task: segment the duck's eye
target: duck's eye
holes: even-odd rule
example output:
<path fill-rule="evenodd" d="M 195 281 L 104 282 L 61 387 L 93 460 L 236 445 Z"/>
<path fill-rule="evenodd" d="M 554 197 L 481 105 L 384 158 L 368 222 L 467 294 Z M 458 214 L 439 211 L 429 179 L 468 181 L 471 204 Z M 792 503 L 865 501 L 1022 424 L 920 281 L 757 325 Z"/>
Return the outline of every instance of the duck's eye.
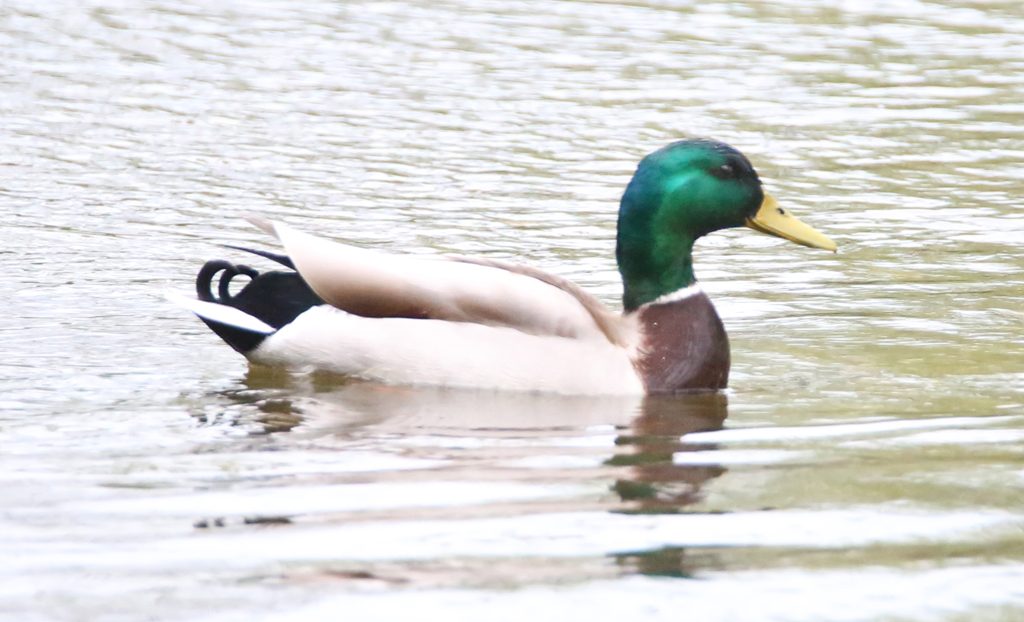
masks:
<path fill-rule="evenodd" d="M 717 167 L 713 167 L 710 171 L 712 175 L 720 179 L 730 179 L 735 177 L 736 173 L 735 168 L 728 162 Z"/>

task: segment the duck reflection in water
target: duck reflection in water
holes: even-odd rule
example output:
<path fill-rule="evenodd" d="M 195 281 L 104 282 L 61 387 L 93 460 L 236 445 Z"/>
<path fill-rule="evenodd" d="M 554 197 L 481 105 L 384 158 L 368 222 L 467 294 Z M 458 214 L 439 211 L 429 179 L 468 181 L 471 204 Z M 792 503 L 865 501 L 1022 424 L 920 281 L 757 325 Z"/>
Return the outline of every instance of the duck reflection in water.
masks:
<path fill-rule="evenodd" d="M 631 423 L 631 434 L 621 434 L 617 440 L 620 450 L 608 463 L 627 468 L 624 475 L 615 480 L 614 489 L 626 506 L 622 512 L 651 514 L 682 513 L 685 507 L 701 501 L 706 482 L 725 474 L 724 466 L 712 464 L 676 464 L 675 455 L 686 451 L 707 451 L 715 448 L 712 444 L 683 443 L 681 439 L 687 434 L 722 429 L 727 413 L 728 397 L 719 393 L 705 393 L 677 397 L 651 396 L 645 399 L 639 416 Z M 639 551 L 629 551 L 612 555 L 618 566 L 626 572 L 665 577 L 689 578 L 709 563 L 705 555 L 698 560 L 689 558 L 685 548 L 672 546 Z"/>
<path fill-rule="evenodd" d="M 620 449 L 607 463 L 611 465 L 629 467 L 628 476 L 617 479 L 613 487 L 627 507 L 626 511 L 637 513 L 675 513 L 700 499 L 702 485 L 707 481 L 723 474 L 725 469 L 717 465 L 677 465 L 673 458 L 678 452 L 711 449 L 706 446 L 682 443 L 681 438 L 687 434 L 722 429 L 727 413 L 727 397 L 719 393 L 703 393 L 683 396 L 650 396 L 644 399 L 638 416 L 632 421 L 629 432 L 619 435 L 616 442 Z"/>
<path fill-rule="evenodd" d="M 468 480 L 550 482 L 554 485 L 578 483 L 591 488 L 596 479 L 605 481 L 610 495 L 599 501 L 600 507 L 621 514 L 674 514 L 701 500 L 707 482 L 724 474 L 725 468 L 712 464 L 681 464 L 674 458 L 681 452 L 715 449 L 707 444 L 683 443 L 687 434 L 722 429 L 728 412 L 728 397 L 720 393 L 635 397 L 570 397 L 539 394 L 401 387 L 343 380 L 329 375 L 295 375 L 253 365 L 239 386 L 221 395 L 233 403 L 224 411 L 257 434 L 274 434 L 279 448 L 290 441 L 314 441 L 317 447 L 395 454 L 445 463 L 445 478 L 464 478 Z M 621 570 L 666 576 L 687 576 L 682 548 L 629 552 L 612 555 Z M 485 513 L 524 513 L 594 509 L 593 498 L 505 502 Z M 436 512 L 417 509 L 417 515 L 458 519 L 468 510 L 450 507 Z"/>
<path fill-rule="evenodd" d="M 256 433 L 284 432 L 300 426 L 321 431 L 387 430 L 392 433 L 442 431 L 451 436 L 460 432 L 475 436 L 493 431 L 582 432 L 605 426 L 617 432 L 615 444 L 622 450 L 606 462 L 610 466 L 635 466 L 658 463 L 664 458 L 671 462 L 671 455 L 663 452 L 692 450 L 698 446 L 679 444 L 679 438 L 688 433 L 721 429 L 727 415 L 728 399 L 723 393 L 711 392 L 665 396 L 566 396 L 532 393 L 394 386 L 343 379 L 331 374 L 298 375 L 268 367 L 250 366 L 240 385 L 219 394 L 232 404 L 217 417 L 198 416 L 204 421 L 236 417 L 232 424 L 248 423 L 257 426 Z"/>

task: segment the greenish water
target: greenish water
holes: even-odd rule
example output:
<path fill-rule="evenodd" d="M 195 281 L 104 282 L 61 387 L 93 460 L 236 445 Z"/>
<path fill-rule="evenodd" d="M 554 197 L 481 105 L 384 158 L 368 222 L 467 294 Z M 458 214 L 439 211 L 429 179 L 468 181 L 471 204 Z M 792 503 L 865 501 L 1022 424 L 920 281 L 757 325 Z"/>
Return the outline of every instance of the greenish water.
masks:
<path fill-rule="evenodd" d="M 1024 12 L 1016 2 L 898 2 L 881 5 L 798 2 L 262 2 L 95 2 L 9 2 L 0 7 L 0 253 L 6 311 L 0 325 L 0 618 L 16 620 L 397 620 L 441 615 L 450 620 L 674 619 L 729 620 L 1015 620 L 1024 618 L 1024 178 Z M 725 395 L 653 400 L 568 398 L 384 387 L 252 370 L 198 321 L 163 301 L 165 290 L 188 291 L 201 261 L 227 253 L 218 243 L 267 244 L 241 217 L 254 211 L 354 243 L 414 253 L 457 252 L 518 259 L 571 278 L 613 304 L 620 292 L 612 251 L 617 198 L 640 156 L 680 136 L 715 136 L 745 151 L 779 201 L 840 243 L 838 255 L 808 250 L 744 230 L 717 234 L 699 244 L 695 271 L 728 326 L 734 354 L 731 388 Z"/>

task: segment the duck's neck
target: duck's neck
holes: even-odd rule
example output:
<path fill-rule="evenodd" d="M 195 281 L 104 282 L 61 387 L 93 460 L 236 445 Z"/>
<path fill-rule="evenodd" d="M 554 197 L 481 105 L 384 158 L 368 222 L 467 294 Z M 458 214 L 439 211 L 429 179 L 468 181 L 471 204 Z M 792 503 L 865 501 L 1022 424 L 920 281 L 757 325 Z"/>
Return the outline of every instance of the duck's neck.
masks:
<path fill-rule="evenodd" d="M 624 284 L 623 299 L 624 310 L 628 313 L 634 311 L 643 305 L 693 285 L 697 282 L 693 271 L 692 258 L 693 240 L 676 236 L 665 236 L 651 235 L 648 242 L 632 239 L 620 229 L 617 251 L 619 270 Z"/>
<path fill-rule="evenodd" d="M 678 189 L 685 185 L 686 178 L 670 179 L 662 166 L 644 160 L 628 185 L 620 203 L 616 251 L 616 257 L 624 287 L 623 300 L 624 310 L 629 313 L 658 298 L 694 284 L 696 280 L 693 272 L 692 253 L 695 240 L 708 229 L 695 213 L 687 196 Z"/>
<path fill-rule="evenodd" d="M 633 311 L 645 304 L 651 302 L 695 284 L 696 280 L 692 269 L 692 241 L 685 248 L 671 254 L 658 254 L 653 252 L 647 257 L 628 262 L 626 268 L 621 268 L 624 284 L 623 305 L 627 312 Z"/>

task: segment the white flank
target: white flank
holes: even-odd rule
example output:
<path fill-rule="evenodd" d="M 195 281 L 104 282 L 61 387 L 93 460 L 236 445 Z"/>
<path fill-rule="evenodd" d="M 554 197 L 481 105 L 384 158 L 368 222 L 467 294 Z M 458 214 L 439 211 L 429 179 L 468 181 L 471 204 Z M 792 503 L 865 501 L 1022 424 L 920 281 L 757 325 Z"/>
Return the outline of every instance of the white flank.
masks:
<path fill-rule="evenodd" d="M 248 357 L 254 362 L 300 370 L 321 370 L 384 383 L 519 390 L 579 395 L 592 394 L 643 394 L 644 388 L 626 350 L 603 340 L 583 340 L 552 336 L 531 335 L 515 329 L 462 322 L 398 318 L 364 318 L 323 305 L 312 308 L 262 342 Z"/>
<path fill-rule="evenodd" d="M 173 292 L 169 292 L 165 294 L 167 300 L 194 313 L 202 318 L 254 332 L 264 334 L 274 333 L 276 329 L 257 318 L 235 308 L 219 304 L 203 301 Z"/>
<path fill-rule="evenodd" d="M 695 283 L 694 284 L 663 295 L 657 298 L 648 304 L 652 305 L 657 304 L 664 304 L 683 300 L 691 297 L 703 292 L 699 284 Z"/>

